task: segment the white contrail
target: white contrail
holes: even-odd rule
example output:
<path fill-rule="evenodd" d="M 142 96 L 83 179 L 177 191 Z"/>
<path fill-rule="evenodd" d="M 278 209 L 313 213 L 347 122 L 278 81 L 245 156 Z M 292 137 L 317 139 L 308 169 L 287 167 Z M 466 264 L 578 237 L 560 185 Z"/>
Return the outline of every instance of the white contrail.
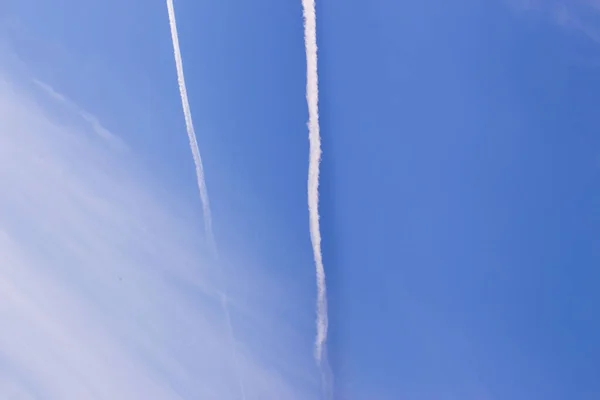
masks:
<path fill-rule="evenodd" d="M 317 333 L 315 345 L 315 359 L 322 365 L 324 347 L 327 339 L 328 321 L 325 273 L 322 258 L 318 203 L 319 199 L 318 189 L 319 185 L 319 173 L 321 153 L 321 145 L 318 108 L 318 82 L 317 59 L 316 22 L 315 0 L 302 0 L 304 20 L 304 33 L 307 69 L 306 97 L 308 106 L 309 118 L 308 122 L 310 147 L 309 160 L 308 191 L 308 199 L 310 232 L 316 268 L 317 288 Z"/>
<path fill-rule="evenodd" d="M 219 264 L 217 247 L 212 226 L 212 219 L 209 199 L 206 185 L 201 157 L 195 133 L 188 98 L 183 69 L 183 65 L 178 36 L 173 0 L 167 0 L 167 5 L 175 60 L 179 87 L 188 138 L 194 161 L 197 179 L 197 183 L 202 204 L 204 221 L 205 234 L 211 251 L 216 260 L 217 264 Z M 232 352 L 237 375 L 242 400 L 246 400 L 245 389 L 240 373 L 234 334 L 230 313 L 226 296 L 226 290 L 220 294 L 220 298 L 225 315 L 232 347 Z M 223 277 L 223 284 L 225 285 L 224 273 L 219 265 L 220 272 Z"/>
<path fill-rule="evenodd" d="M 196 137 L 190 109 L 185 81 L 181 54 L 177 30 L 173 0 L 167 0 L 168 9 L 171 33 L 177 72 L 178 81 L 187 132 L 196 170 L 197 182 L 203 208 L 205 232 L 212 251 L 216 249 L 215 242 L 212 226 L 212 218 L 210 208 L 210 203 L 206 186 L 205 181 L 203 166 Z"/>

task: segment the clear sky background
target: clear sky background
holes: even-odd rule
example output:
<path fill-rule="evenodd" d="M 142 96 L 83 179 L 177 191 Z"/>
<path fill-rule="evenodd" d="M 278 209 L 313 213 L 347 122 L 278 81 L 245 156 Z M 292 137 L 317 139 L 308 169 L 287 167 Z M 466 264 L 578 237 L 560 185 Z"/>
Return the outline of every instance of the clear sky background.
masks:
<path fill-rule="evenodd" d="M 0 15 L 0 397 L 19 399 L 238 399 L 237 374 L 245 382 L 248 399 L 319 399 L 319 375 L 313 360 L 315 279 L 309 236 L 306 197 L 308 144 L 301 1 L 175 1 L 189 96 L 205 168 L 240 359 L 236 373 L 217 293 L 223 286 L 204 246 L 201 209 L 178 91 L 165 1 L 3 0 Z M 336 399 L 485 400 L 508 399 L 596 399 L 600 397 L 599 237 L 600 161 L 600 5 L 596 0 L 317 1 L 322 139 L 321 219 L 330 308 L 329 356 L 335 380 Z"/>

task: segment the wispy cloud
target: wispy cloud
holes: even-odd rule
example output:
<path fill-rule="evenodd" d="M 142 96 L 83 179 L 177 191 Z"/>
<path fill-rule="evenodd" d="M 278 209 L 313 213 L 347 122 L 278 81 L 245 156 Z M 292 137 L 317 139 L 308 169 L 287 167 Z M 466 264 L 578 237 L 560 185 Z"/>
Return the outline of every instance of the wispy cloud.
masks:
<path fill-rule="evenodd" d="M 35 94 L 5 75 L 0 74 L 0 319 L 0 398 L 45 399 L 151 399 L 162 400 L 203 398 L 238 399 L 237 374 L 231 359 L 227 325 L 220 307 L 218 273 L 211 259 L 199 253 L 194 225 L 175 216 L 170 200 L 159 196 L 130 149 L 115 150 L 107 141 L 98 141 L 94 120 L 62 95 L 50 96 L 56 104 L 47 107 L 48 97 Z M 310 391 L 264 361 L 273 354 L 258 354 L 247 347 L 239 355 L 239 368 L 247 379 L 247 389 L 261 398 L 286 399 L 311 398 Z M 50 110 L 60 104 L 89 121 L 88 127 L 56 122 Z M 269 343 L 278 333 L 264 330 L 262 340 Z"/>
<path fill-rule="evenodd" d="M 317 333 L 315 347 L 315 356 L 319 364 L 323 367 L 328 361 L 324 358 L 328 327 L 328 318 L 326 284 L 321 245 L 321 237 L 319 217 L 319 177 L 320 171 L 321 149 L 318 102 L 319 98 L 318 91 L 318 82 L 316 24 L 315 0 L 303 0 L 304 30 L 307 70 L 306 97 L 308 106 L 309 118 L 308 125 L 310 146 L 308 184 L 308 199 L 310 232 L 316 268 L 317 286 Z"/>
<path fill-rule="evenodd" d="M 117 148 L 122 149 L 126 146 L 121 139 L 104 127 L 96 117 L 75 104 L 75 103 L 57 91 L 49 85 L 36 79 L 33 79 L 34 84 L 41 88 L 48 95 L 70 109 L 73 113 L 77 115 L 90 125 L 93 130 L 98 136 L 107 141 Z"/>
<path fill-rule="evenodd" d="M 186 87 L 181 52 L 180 48 L 174 7 L 173 0 L 167 0 L 167 4 L 169 20 L 179 87 L 188 138 L 194 161 L 197 179 L 197 183 L 202 204 L 206 238 L 218 264 L 218 252 L 213 230 L 212 225 L 212 217 L 210 203 L 204 175 L 204 170 L 197 140 L 195 133 Z M 225 314 L 232 350 L 232 356 L 238 372 L 238 383 L 242 400 L 246 398 L 244 383 L 238 367 L 239 363 L 237 353 L 235 337 L 227 297 L 227 293 L 220 293 L 222 306 Z"/>
<path fill-rule="evenodd" d="M 600 43 L 600 1 L 594 0 L 505 0 L 512 9 L 519 13 L 537 13 L 544 16 L 558 25 L 564 28 L 583 34 L 592 40 Z"/>

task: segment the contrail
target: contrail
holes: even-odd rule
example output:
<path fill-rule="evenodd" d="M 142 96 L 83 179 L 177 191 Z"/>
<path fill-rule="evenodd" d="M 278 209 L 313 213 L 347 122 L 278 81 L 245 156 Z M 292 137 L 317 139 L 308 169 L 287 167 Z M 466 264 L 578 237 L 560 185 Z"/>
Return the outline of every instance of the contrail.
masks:
<path fill-rule="evenodd" d="M 308 199 L 310 232 L 316 269 L 317 289 L 317 302 L 316 306 L 317 318 L 317 334 L 315 344 L 315 357 L 321 368 L 325 367 L 324 348 L 327 338 L 328 318 L 325 273 L 322 259 L 321 240 L 318 205 L 319 199 L 319 192 L 318 194 L 321 151 L 321 145 L 318 106 L 318 82 L 317 59 L 316 22 L 315 0 L 302 0 L 304 20 L 304 33 L 307 69 L 306 97 L 307 101 L 309 116 L 308 126 L 310 147 L 309 160 L 308 189 Z"/>
<path fill-rule="evenodd" d="M 168 9 L 171 33 L 177 72 L 178 81 L 186 127 L 190 145 L 195 165 L 198 187 L 203 208 L 205 233 L 212 251 L 216 249 L 216 245 L 212 227 L 212 219 L 210 207 L 210 203 L 206 186 L 203 166 L 193 124 L 189 103 L 185 81 L 181 54 L 177 30 L 173 0 L 167 0 L 167 5 Z"/>
<path fill-rule="evenodd" d="M 218 264 L 218 252 L 215 238 L 212 226 L 212 218 L 208 193 L 205 181 L 203 166 L 193 124 L 184 76 L 182 59 L 179 42 L 173 0 L 167 0 L 167 5 L 175 60 L 179 87 L 188 138 L 194 161 L 200 198 L 202 203 L 203 211 L 205 233 L 209 247 Z M 232 352 L 237 375 L 240 392 L 242 400 L 246 400 L 245 389 L 240 373 L 234 334 L 230 313 L 226 296 L 225 291 L 220 294 L 220 299 L 226 318 L 230 339 L 232 346 Z M 223 278 L 223 284 L 225 285 L 224 273 L 219 265 L 220 274 Z"/>

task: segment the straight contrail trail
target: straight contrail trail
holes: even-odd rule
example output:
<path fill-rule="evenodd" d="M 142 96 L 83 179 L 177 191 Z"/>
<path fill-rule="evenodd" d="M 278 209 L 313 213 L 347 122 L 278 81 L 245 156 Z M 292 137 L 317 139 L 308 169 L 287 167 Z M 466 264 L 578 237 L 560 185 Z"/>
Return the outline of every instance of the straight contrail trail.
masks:
<path fill-rule="evenodd" d="M 175 60 L 179 87 L 188 138 L 194 161 L 200 198 L 202 203 L 203 211 L 205 233 L 208 243 L 210 249 L 218 264 L 219 263 L 216 242 L 212 226 L 212 218 L 208 193 L 205 181 L 203 165 L 193 124 L 191 112 L 189 104 L 184 76 L 182 59 L 179 42 L 173 0 L 167 0 L 167 5 Z M 225 315 L 232 347 L 232 352 L 241 396 L 242 400 L 246 400 L 245 389 L 240 373 L 234 334 L 230 313 L 226 296 L 225 291 L 219 295 Z M 223 277 L 223 284 L 226 285 L 224 277 L 224 273 L 219 265 L 220 272 Z"/>
<path fill-rule="evenodd" d="M 317 334 L 315 344 L 315 357 L 318 363 L 323 367 L 324 355 L 324 348 L 327 338 L 328 324 L 326 287 L 325 274 L 322 257 L 318 202 L 319 202 L 319 182 L 321 146 L 318 105 L 318 81 L 317 58 L 316 22 L 315 0 L 302 0 L 304 20 L 304 33 L 307 69 L 306 95 L 309 117 L 308 125 L 310 146 L 309 157 L 308 192 L 308 201 L 310 232 L 316 269 L 317 289 Z"/>
<path fill-rule="evenodd" d="M 193 124 L 188 98 L 183 69 L 182 60 L 177 30 L 173 0 L 167 0 L 168 9 L 171 33 L 179 87 L 189 142 L 195 165 L 198 187 L 203 208 L 204 226 L 206 235 L 212 250 L 216 250 L 216 244 L 212 227 L 212 219 L 210 207 L 210 203 L 206 186 L 203 166 Z"/>

